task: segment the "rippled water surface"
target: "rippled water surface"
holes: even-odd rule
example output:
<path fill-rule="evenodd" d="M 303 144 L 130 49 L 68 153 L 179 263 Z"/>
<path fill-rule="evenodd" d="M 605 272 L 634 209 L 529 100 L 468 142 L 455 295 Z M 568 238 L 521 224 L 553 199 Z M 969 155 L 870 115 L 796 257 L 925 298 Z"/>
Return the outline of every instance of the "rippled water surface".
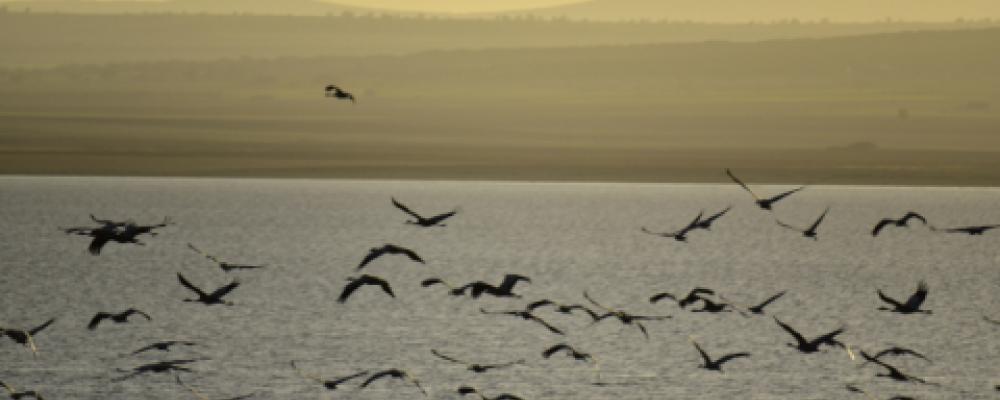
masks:
<path fill-rule="evenodd" d="M 828 206 L 832 209 L 815 242 L 775 225 L 773 215 L 758 209 L 736 185 L 572 184 L 286 180 L 1 177 L 0 190 L 0 327 L 28 327 L 55 316 L 57 322 L 37 336 L 38 356 L 9 340 L 0 340 L 0 379 L 20 389 L 37 389 L 50 399 L 196 399 L 168 374 L 148 374 L 113 383 L 123 370 L 156 360 L 202 357 L 182 379 L 211 399 L 254 392 L 259 399 L 389 399 L 422 397 L 414 387 L 398 381 L 379 381 L 362 390 L 355 380 L 332 392 L 298 375 L 288 364 L 293 359 L 307 372 L 329 379 L 367 369 L 405 368 L 436 398 L 457 398 L 456 387 L 471 384 L 491 396 L 506 392 L 528 399 L 803 399 L 866 398 L 845 389 L 846 383 L 865 389 L 876 399 L 900 394 L 929 399 L 997 398 L 1000 381 L 1000 328 L 982 317 L 1000 318 L 1000 230 L 979 237 L 934 233 L 922 227 L 888 230 L 876 239 L 868 233 L 878 219 L 916 209 L 940 227 L 1000 222 L 1000 189 L 811 187 L 777 204 L 775 214 L 785 222 L 806 226 Z M 648 297 L 660 291 L 685 292 L 695 286 L 713 287 L 732 303 L 756 303 L 783 289 L 789 293 L 765 309 L 810 337 L 846 326 L 842 339 L 856 348 L 878 350 L 894 344 L 918 350 L 935 361 L 892 359 L 901 369 L 941 386 L 907 384 L 874 377 L 881 369 L 854 361 L 841 349 L 805 356 L 784 345 L 792 339 L 767 316 L 691 313 L 667 302 L 649 304 Z M 539 310 L 538 315 L 568 333 L 563 338 L 527 321 L 479 312 L 517 308 L 536 298 L 583 304 L 585 290 L 605 305 L 645 315 L 673 315 L 672 320 L 647 322 L 648 340 L 636 329 L 609 320 L 592 325 L 588 317 Z M 176 223 L 139 246 L 110 243 L 99 257 L 87 254 L 88 237 L 64 235 L 58 228 L 90 225 L 88 214 L 153 224 L 170 215 Z M 362 288 L 344 305 L 335 299 L 370 247 L 390 242 L 415 249 L 428 263 L 422 266 L 397 256 L 378 259 L 361 271 L 388 279 L 398 298 L 392 299 L 374 288 Z M 527 275 L 533 282 L 516 288 L 523 299 L 473 299 L 450 297 L 442 287 L 422 288 L 420 280 L 439 276 L 451 282 L 499 281 L 505 272 Z M 899 315 L 878 311 L 877 288 L 904 300 L 921 279 L 929 283 L 928 315 Z M 641 233 L 639 226 L 668 231 L 684 225 L 702 209 L 711 212 L 733 204 L 735 208 L 708 231 L 693 232 L 686 244 Z M 190 293 L 176 281 L 178 271 L 207 290 L 237 279 L 243 284 L 231 293 L 232 307 L 182 302 Z M 427 215 L 459 207 L 462 211 L 443 228 L 426 229 L 404 224 L 406 217 L 389 203 L 392 195 Z M 132 306 L 148 312 L 154 320 L 85 329 L 97 311 L 120 311 Z M 727 363 L 722 374 L 701 369 L 692 337 L 713 355 L 746 350 L 753 356 Z M 525 359 L 525 365 L 478 374 L 432 356 L 431 349 L 480 364 Z M 226 273 L 186 247 L 188 242 L 231 262 L 269 264 L 267 269 Z M 543 348 L 564 341 L 594 355 L 600 366 L 561 357 L 541 358 Z M 133 356 L 128 354 L 152 341 L 190 339 L 199 345 Z M 759 186 L 759 192 L 775 193 L 786 187 Z"/>

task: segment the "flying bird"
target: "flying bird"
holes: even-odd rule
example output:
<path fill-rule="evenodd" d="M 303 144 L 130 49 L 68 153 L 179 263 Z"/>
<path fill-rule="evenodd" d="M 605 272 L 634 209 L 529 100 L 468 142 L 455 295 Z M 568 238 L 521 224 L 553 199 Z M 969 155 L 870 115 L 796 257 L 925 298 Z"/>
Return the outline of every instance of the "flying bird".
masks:
<path fill-rule="evenodd" d="M 565 333 L 529 311 L 523 310 L 495 311 L 487 311 L 481 308 L 480 310 L 482 314 L 503 315 L 508 315 L 517 317 L 529 321 L 536 322 L 555 334 L 564 335 Z"/>
<path fill-rule="evenodd" d="M 152 350 L 166 351 L 170 351 L 171 347 L 178 345 L 191 346 L 196 345 L 196 342 L 186 341 L 159 341 L 161 342 L 156 342 L 141 348 L 131 353 L 133 355 L 141 353 Z"/>
<path fill-rule="evenodd" d="M 702 304 L 702 308 L 696 309 L 691 310 L 691 312 L 701 312 L 712 313 L 727 312 L 731 312 L 734 308 L 731 304 L 722 302 L 717 303 L 707 298 L 701 298 Z"/>
<path fill-rule="evenodd" d="M 353 94 L 345 91 L 336 85 L 331 84 L 326 86 L 325 91 L 326 97 L 331 97 L 336 98 L 342 100 L 350 100 L 352 103 L 356 103 L 356 100 Z"/>
<path fill-rule="evenodd" d="M 795 348 L 799 351 L 807 354 L 817 352 L 822 345 L 838 346 L 845 347 L 844 344 L 834 338 L 845 331 L 845 328 L 841 328 L 826 334 L 822 335 L 811 340 L 807 340 L 798 332 L 789 326 L 774 317 L 776 323 L 796 340 L 796 344 L 789 343 L 788 346 Z"/>
<path fill-rule="evenodd" d="M 0 328 L 0 336 L 6 336 L 15 342 L 28 347 L 34 355 L 37 355 L 37 348 L 34 341 L 34 336 L 52 324 L 55 320 L 55 318 L 51 318 L 51 319 L 36 327 L 24 330 L 20 329 Z"/>
<path fill-rule="evenodd" d="M 770 211 L 775 203 L 805 188 L 807 186 L 802 186 L 779 194 L 769 198 L 761 198 L 756 194 L 743 182 L 739 179 L 728 169 L 726 169 L 727 175 L 736 183 L 752 195 L 757 205 L 762 209 Z"/>
<path fill-rule="evenodd" d="M 623 325 L 627 326 L 631 325 L 639 329 L 646 339 L 649 339 L 648 331 L 640 321 L 661 320 L 672 318 L 669 316 L 644 316 L 631 314 L 622 310 L 614 309 L 604 306 L 596 301 L 585 291 L 583 294 L 586 299 L 596 306 L 606 311 L 606 313 L 599 316 L 594 322 L 595 323 L 608 318 L 615 318 Z"/>
<path fill-rule="evenodd" d="M 702 287 L 696 287 L 689 292 L 684 298 L 679 299 L 671 293 L 664 292 L 656 294 L 650 297 L 649 301 L 654 304 L 665 298 L 671 299 L 677 302 L 680 307 L 683 308 L 698 301 L 703 299 L 702 295 L 714 295 L 715 291 L 711 289 Z"/>
<path fill-rule="evenodd" d="M 525 276 L 516 274 L 506 274 L 500 284 L 496 286 L 483 281 L 476 281 L 465 285 L 459 288 L 464 294 L 464 290 L 470 290 L 472 298 L 479 298 L 483 293 L 498 297 L 520 297 L 520 295 L 514 293 L 513 290 L 517 283 L 521 281 L 531 283 L 531 279 Z"/>
<path fill-rule="evenodd" d="M 885 356 L 902 356 L 907 355 L 919 358 L 929 363 L 933 363 L 931 360 L 922 354 L 910 349 L 905 348 L 896 346 L 894 346 L 878 352 L 871 358 L 876 359 L 880 359 Z M 866 364 L 871 361 L 866 361 L 865 364 Z"/>
<path fill-rule="evenodd" d="M 129 317 L 133 315 L 138 314 L 144 317 L 149 321 L 153 320 L 147 313 L 134 308 L 130 308 L 120 313 L 98 312 L 91 320 L 87 327 L 88 329 L 93 330 L 105 319 L 110 319 L 116 323 L 126 323 Z"/>
<path fill-rule="evenodd" d="M 402 255 L 407 256 L 410 260 L 421 263 L 425 263 L 425 261 L 415 252 L 407 248 L 391 244 L 386 244 L 381 247 L 375 247 L 371 248 L 366 256 L 357 267 L 357 270 L 360 270 L 375 259 L 385 254 Z"/>
<path fill-rule="evenodd" d="M 138 240 L 138 236 L 144 234 L 156 235 L 155 229 L 171 225 L 170 219 L 166 217 L 162 223 L 153 225 L 138 225 L 132 222 L 118 222 L 107 220 L 99 220 L 90 215 L 96 221 L 103 221 L 102 226 L 94 228 L 83 227 L 63 228 L 64 233 L 93 237 L 87 249 L 93 255 L 99 255 L 104 246 L 108 243 L 112 241 L 119 243 L 128 244 L 144 245 L 146 244 Z"/>
<path fill-rule="evenodd" d="M 803 229 L 790 225 L 786 224 L 779 220 L 775 220 L 778 225 L 788 229 L 796 231 L 801 233 L 804 237 L 813 239 L 814 240 L 818 240 L 816 230 L 822 222 L 826 216 L 829 211 L 828 207 L 817 219 L 809 228 Z"/>
<path fill-rule="evenodd" d="M 368 374 L 370 371 L 364 370 L 349 375 L 328 380 L 323 379 L 316 376 L 307 374 L 297 367 L 293 359 L 291 363 L 292 368 L 296 370 L 298 374 L 304 378 L 316 381 L 322 384 L 327 390 L 335 390 L 342 384 L 354 379 Z"/>
<path fill-rule="evenodd" d="M 179 385 L 190 391 L 196 397 L 200 400 L 209 400 L 209 398 L 205 396 L 192 387 L 184 383 L 181 379 L 179 374 L 175 375 L 176 381 Z M 247 399 L 254 396 L 256 394 L 252 393 L 244 395 L 222 399 L 220 400 L 240 400 Z"/>
<path fill-rule="evenodd" d="M 443 354 L 435 349 L 431 349 L 431 353 L 441 359 L 455 363 L 466 365 L 468 370 L 477 373 L 483 373 L 493 369 L 498 369 L 510 367 L 516 365 L 521 365 L 525 363 L 523 359 L 506 363 L 496 364 L 485 364 L 471 363 L 457 359 L 453 357 Z"/>
<path fill-rule="evenodd" d="M 375 381 L 384 378 L 391 378 L 398 379 L 410 382 L 415 386 L 427 397 L 427 393 L 417 380 L 405 371 L 394 368 L 374 373 L 360 385 L 361 388 L 365 388 Z"/>
<path fill-rule="evenodd" d="M 388 282 L 381 278 L 366 274 L 356 278 L 353 277 L 347 278 L 349 282 L 344 288 L 337 301 L 344 304 L 352 293 L 362 286 L 369 285 L 379 286 L 385 293 L 394 298 L 396 298 Z"/>
<path fill-rule="evenodd" d="M 129 374 L 111 380 L 115 382 L 122 381 L 146 373 L 160 373 L 177 371 L 192 372 L 189 368 L 183 366 L 183 365 L 202 360 L 198 359 L 185 359 L 183 360 L 175 360 L 163 361 L 142 365 L 134 368 L 130 371 L 119 369 L 119 372 L 132 372 Z"/>
<path fill-rule="evenodd" d="M 897 368 L 869 355 L 863 350 L 859 352 L 863 358 L 868 362 L 874 363 L 886 369 L 887 373 L 876 374 L 877 377 L 886 377 L 901 382 L 914 382 L 924 384 L 931 384 L 924 380 L 914 376 L 903 373 Z"/>
<path fill-rule="evenodd" d="M 902 303 L 885 295 L 881 290 L 877 290 L 877 294 L 881 300 L 892 305 L 894 308 L 883 307 L 879 307 L 878 310 L 894 312 L 904 314 L 920 313 L 931 314 L 931 310 L 921 310 L 920 307 L 926 299 L 929 289 L 925 281 L 919 281 L 917 291 L 910 296 L 906 302 Z"/>
<path fill-rule="evenodd" d="M 701 347 L 698 343 L 692 340 L 692 343 L 703 359 L 703 363 L 700 368 L 722 372 L 722 365 L 731 360 L 743 357 L 749 357 L 750 353 L 745 352 L 733 353 L 725 355 L 715 360 L 712 359 Z"/>
<path fill-rule="evenodd" d="M 1000 225 L 983 225 L 979 226 L 972 226 L 952 228 L 940 229 L 931 226 L 932 231 L 938 231 L 948 233 L 963 233 L 972 236 L 976 236 L 981 235 L 987 231 L 998 228 L 1000 228 Z"/>
<path fill-rule="evenodd" d="M 590 354 L 581 352 L 566 343 L 561 343 L 552 346 L 546 349 L 542 352 L 542 356 L 547 359 L 557 352 L 565 352 L 570 357 L 578 361 L 588 362 L 593 361 L 593 357 Z"/>
<path fill-rule="evenodd" d="M 392 198 L 393 205 L 415 219 L 413 220 L 407 220 L 406 223 L 417 225 L 422 227 L 445 226 L 442 222 L 458 213 L 458 209 L 428 218 L 422 216 L 413 211 L 398 201 L 394 198 Z"/>
<path fill-rule="evenodd" d="M 184 299 L 185 302 L 199 302 L 205 305 L 211 305 L 222 304 L 232 306 L 232 302 L 222 300 L 223 297 L 241 284 L 235 280 L 228 284 L 217 289 L 209 294 L 190 283 L 181 273 L 177 273 L 178 281 L 184 286 L 198 295 L 198 299 Z"/>
<path fill-rule="evenodd" d="M 262 265 L 236 264 L 223 261 L 212 255 L 205 253 L 190 243 L 187 244 L 189 248 L 213 262 L 217 264 L 225 272 L 230 272 L 234 270 L 255 269 L 263 268 L 266 266 Z"/>
<path fill-rule="evenodd" d="M 39 392 L 33 390 L 27 391 L 17 391 L 11 386 L 4 382 L 0 382 L 0 386 L 4 387 L 8 393 L 11 399 L 17 400 L 30 398 L 34 398 L 38 400 L 44 400 L 44 399 Z"/>
<path fill-rule="evenodd" d="M 879 221 L 874 227 L 871 233 L 873 237 L 878 235 L 886 226 L 892 225 L 896 227 L 908 227 L 908 222 L 912 219 L 916 219 L 926 225 L 928 224 L 927 220 L 921 215 L 913 211 L 909 211 L 901 219 L 884 218 Z"/>
<path fill-rule="evenodd" d="M 648 230 L 645 226 L 641 226 L 641 231 L 648 234 L 663 237 L 668 237 L 680 242 L 687 242 L 687 234 L 691 231 L 698 228 L 700 220 L 703 214 L 703 211 L 695 217 L 696 218 L 683 228 L 674 232 L 663 232 L 659 233 Z"/>

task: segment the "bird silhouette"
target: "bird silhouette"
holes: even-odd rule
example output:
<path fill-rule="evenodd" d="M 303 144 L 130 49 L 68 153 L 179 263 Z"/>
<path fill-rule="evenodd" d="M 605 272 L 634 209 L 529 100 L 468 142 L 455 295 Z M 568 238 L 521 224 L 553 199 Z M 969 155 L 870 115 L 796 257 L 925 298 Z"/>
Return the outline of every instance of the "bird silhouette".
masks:
<path fill-rule="evenodd" d="M 360 385 L 361 388 L 365 388 L 375 381 L 384 378 L 392 378 L 406 381 L 411 383 L 421 391 L 426 397 L 427 393 L 418 381 L 405 371 L 393 368 L 374 373 Z"/>
<path fill-rule="evenodd" d="M 118 222 L 107 220 L 100 220 L 91 215 L 91 218 L 97 221 L 101 221 L 102 226 L 94 228 L 85 227 L 65 228 L 61 229 L 67 234 L 74 234 L 84 236 L 89 236 L 93 238 L 88 247 L 88 251 L 93 255 L 99 255 L 103 247 L 108 243 L 112 241 L 119 243 L 128 244 L 144 245 L 146 244 L 138 240 L 138 236 L 143 234 L 156 235 L 155 229 L 168 226 L 172 224 L 169 218 L 165 218 L 163 222 L 159 224 L 149 225 L 138 225 L 131 221 L 125 222 Z"/>
<path fill-rule="evenodd" d="M 265 265 L 236 264 L 223 261 L 212 255 L 205 253 L 191 243 L 187 243 L 188 247 L 197 253 L 203 256 L 209 260 L 215 263 L 225 272 L 230 272 L 234 270 L 257 269 L 264 268 Z"/>
<path fill-rule="evenodd" d="M 982 225 L 978 226 L 973 226 L 950 228 L 941 229 L 931 226 L 931 230 L 935 231 L 947 233 L 963 233 L 972 236 L 977 236 L 982 235 L 986 232 L 993 229 L 1000 228 L 1000 225 Z"/>
<path fill-rule="evenodd" d="M 743 182 L 732 173 L 730 169 L 726 169 L 726 173 L 734 182 L 738 184 L 749 193 L 750 193 L 755 200 L 756 204 L 762 209 L 771 211 L 774 204 L 783 199 L 807 187 L 805 185 L 779 194 L 769 198 L 761 198 L 756 194 Z"/>
<path fill-rule="evenodd" d="M 883 307 L 879 307 L 878 310 L 894 312 L 904 314 L 920 313 L 931 314 L 931 310 L 921 310 L 920 307 L 926 299 L 929 289 L 925 281 L 919 281 L 917 291 L 910 296 L 906 302 L 902 303 L 885 295 L 881 290 L 877 290 L 877 294 L 881 300 L 892 305 L 894 308 Z"/>
<path fill-rule="evenodd" d="M 906 355 L 915 357 L 923 360 L 929 363 L 934 363 L 928 358 L 920 353 L 910 349 L 896 346 L 894 346 L 878 352 L 871 358 L 876 359 L 880 359 L 885 356 L 902 356 Z M 871 362 L 866 360 L 865 364 Z"/>
<path fill-rule="evenodd" d="M 828 207 L 815 221 L 809 228 L 803 229 L 787 224 L 779 220 L 775 220 L 778 225 L 788 229 L 796 231 L 801 233 L 804 237 L 813 239 L 814 240 L 818 240 L 816 230 L 825 218 L 829 211 Z"/>
<path fill-rule="evenodd" d="M 795 348 L 799 351 L 807 354 L 817 352 L 822 345 L 838 346 L 845 347 L 844 344 L 834 338 L 845 331 L 845 328 L 841 328 L 826 334 L 822 335 L 811 340 L 807 340 L 798 332 L 786 324 L 782 322 L 776 317 L 773 317 L 776 323 L 796 340 L 796 344 L 789 343 L 788 346 Z"/>
<path fill-rule="evenodd" d="M 88 329 L 93 330 L 105 319 L 110 319 L 116 323 L 126 323 L 131 315 L 139 314 L 144 317 L 149 321 L 153 319 L 146 313 L 134 308 L 130 308 L 120 313 L 98 312 L 91 320 L 87 327 Z"/>
<path fill-rule="evenodd" d="M 0 327 L 0 336 L 5 336 L 17 343 L 28 347 L 34 355 L 37 355 L 37 348 L 34 341 L 34 336 L 52 324 L 55 320 L 55 318 L 51 318 L 51 319 L 31 329 L 13 329 Z"/>
<path fill-rule="evenodd" d="M 200 400 L 209 400 L 209 398 L 205 396 L 192 387 L 184 383 L 181 379 L 179 374 L 175 375 L 176 381 L 178 384 L 188 390 L 196 397 Z M 244 395 L 222 399 L 219 400 L 240 400 L 247 399 L 254 396 L 256 394 L 253 393 Z"/>
<path fill-rule="evenodd" d="M 733 353 L 725 355 L 715 360 L 712 359 L 702 348 L 698 343 L 692 340 L 692 343 L 703 359 L 703 363 L 700 367 L 708 370 L 712 370 L 722 372 L 722 365 L 731 360 L 743 357 L 748 357 L 752 354 L 745 352 Z"/>
<path fill-rule="evenodd" d="M 421 263 L 425 263 L 425 261 L 415 252 L 407 248 L 391 244 L 386 244 L 381 247 L 375 247 L 371 248 L 366 256 L 357 267 L 359 271 L 372 261 L 386 254 L 399 254 L 407 256 L 410 260 Z"/>
<path fill-rule="evenodd" d="M 119 369 L 119 372 L 131 372 L 131 373 L 111 380 L 115 382 L 126 380 L 145 373 L 159 373 L 179 371 L 188 372 L 192 371 L 188 368 L 182 366 L 193 362 L 202 361 L 202 359 L 185 359 L 181 360 L 175 360 L 163 361 L 142 365 L 134 368 L 130 371 Z"/>
<path fill-rule="evenodd" d="M 222 300 L 222 298 L 240 285 L 240 283 L 235 280 L 228 284 L 217 289 L 211 293 L 207 293 L 190 283 L 181 273 L 177 273 L 178 281 L 185 287 L 197 294 L 198 298 L 196 299 L 184 299 L 185 302 L 199 302 L 205 305 L 211 305 L 222 304 L 232 306 L 234 303 Z"/>
<path fill-rule="evenodd" d="M 666 298 L 676 301 L 681 308 L 684 308 L 704 298 L 702 295 L 714 295 L 715 291 L 711 289 L 702 287 L 696 287 L 689 292 L 686 296 L 680 299 L 668 292 L 661 292 L 650 297 L 649 301 L 654 304 Z"/>
<path fill-rule="evenodd" d="M 516 365 L 522 365 L 526 362 L 523 359 L 505 363 L 495 364 L 485 364 L 471 363 L 457 359 L 453 357 L 443 354 L 435 349 L 431 349 L 431 353 L 441 359 L 455 363 L 466 365 L 468 370 L 477 373 L 482 373 L 487 372 L 493 369 L 500 369 L 510 367 Z"/>
<path fill-rule="evenodd" d="M 903 373 L 899 369 L 876 358 L 868 354 L 863 350 L 859 352 L 863 358 L 868 362 L 874 363 L 886 369 L 887 373 L 876 374 L 877 377 L 886 377 L 901 382 L 912 382 L 924 384 L 931 384 L 926 381 L 917 377 Z"/>
<path fill-rule="evenodd" d="M 636 326 L 648 341 L 649 335 L 647 330 L 641 321 L 659 320 L 670 319 L 670 316 L 649 316 L 635 315 L 622 310 L 609 308 L 599 303 L 595 300 L 585 291 L 583 294 L 586 299 L 596 306 L 607 312 L 599 316 L 593 323 L 596 323 L 608 318 L 614 318 L 620 322 L 623 326 Z"/>
<path fill-rule="evenodd" d="M 575 311 L 581 311 L 590 316 L 592 320 L 596 320 L 599 316 L 595 311 L 586 306 L 579 304 L 561 304 L 547 299 L 543 299 L 530 303 L 526 306 L 526 310 L 533 311 L 538 308 L 550 306 L 555 307 L 555 311 L 562 314 L 571 314 Z"/>
<path fill-rule="evenodd" d="M 716 220 L 722 217 L 732 209 L 732 206 L 728 206 L 728 207 L 712 215 L 705 219 L 698 221 L 695 227 L 701 229 L 710 230 L 711 226 L 714 222 Z"/>
<path fill-rule="evenodd" d="M 764 314 L 762 309 L 764 308 L 784 295 L 787 291 L 782 291 L 765 300 L 759 304 L 755 306 L 749 307 L 748 309 L 751 313 L 760 315 Z"/>
<path fill-rule="evenodd" d="M 349 297 L 353 293 L 362 286 L 369 285 L 373 285 L 381 287 L 383 291 L 395 299 L 395 296 L 388 282 L 381 278 L 366 274 L 356 278 L 352 277 L 347 279 L 349 282 L 344 288 L 337 300 L 340 303 L 345 303 Z"/>
<path fill-rule="evenodd" d="M 542 356 L 547 359 L 557 352 L 565 352 L 570 357 L 578 361 L 588 362 L 593 361 L 593 357 L 590 354 L 581 352 L 566 343 L 559 343 L 546 349 L 542 352 Z"/>
<path fill-rule="evenodd" d="M 479 396 L 482 400 L 524 400 L 520 397 L 512 394 L 507 393 L 503 393 L 493 397 L 489 397 L 483 394 L 478 390 L 470 386 L 462 386 L 457 389 L 457 393 L 464 397 L 466 395 L 471 394 L 475 394 Z"/>
<path fill-rule="evenodd" d="M 349 100 L 353 103 L 356 103 L 356 100 L 353 94 L 345 91 L 336 85 L 331 84 L 326 86 L 325 91 L 326 97 L 331 97 L 336 98 L 342 100 Z"/>
<path fill-rule="evenodd" d="M 11 386 L 4 382 L 0 382 L 0 386 L 4 387 L 11 399 L 17 400 L 30 398 L 34 398 L 38 400 L 44 400 L 40 393 L 34 390 L 26 391 L 19 391 L 15 389 Z"/>
<path fill-rule="evenodd" d="M 197 344 L 195 342 L 187 341 L 178 341 L 172 340 L 170 341 L 162 341 L 153 343 L 149 345 L 143 347 L 131 353 L 133 355 L 141 353 L 152 350 L 166 351 L 170 351 L 173 346 L 181 345 L 186 346 L 192 346 Z"/>
<path fill-rule="evenodd" d="M 368 370 L 360 371 L 346 376 L 335 378 L 331 380 L 326 380 L 313 375 L 307 374 L 297 366 L 293 359 L 290 363 L 293 369 L 295 369 L 298 374 L 304 378 L 316 381 L 322 384 L 327 390 L 335 390 L 342 384 L 354 379 L 369 374 Z"/>
<path fill-rule="evenodd" d="M 516 274 L 505 274 L 500 284 L 495 286 L 483 281 L 476 281 L 465 285 L 455 290 L 459 290 L 463 293 L 468 289 L 473 298 L 478 298 L 485 293 L 496 297 L 521 297 L 512 291 L 518 282 L 523 281 L 531 284 L 531 279 L 525 276 Z"/>
<path fill-rule="evenodd" d="M 672 232 L 654 232 L 649 230 L 644 226 L 641 227 L 641 231 L 648 234 L 663 237 L 668 237 L 680 242 L 687 242 L 687 234 L 691 231 L 698 228 L 700 220 L 704 212 L 700 212 L 690 223 L 680 230 Z"/>
<path fill-rule="evenodd" d="M 924 225 L 928 225 L 927 219 L 921 215 L 913 211 L 909 211 L 901 219 L 884 218 L 879 221 L 874 227 L 871 233 L 873 237 L 878 236 L 885 227 L 892 225 L 896 227 L 908 227 L 908 223 L 912 218 L 922 222 Z"/>
<path fill-rule="evenodd" d="M 523 310 L 490 311 L 481 308 L 480 310 L 482 314 L 501 315 L 508 315 L 517 317 L 529 321 L 536 322 L 555 334 L 564 335 L 565 333 L 529 311 Z"/>
<path fill-rule="evenodd" d="M 428 218 L 423 217 L 398 201 L 394 198 L 392 198 L 393 205 L 415 219 L 413 220 L 407 220 L 406 223 L 420 226 L 422 227 L 445 226 L 447 225 L 440 223 L 458 213 L 458 209 Z"/>

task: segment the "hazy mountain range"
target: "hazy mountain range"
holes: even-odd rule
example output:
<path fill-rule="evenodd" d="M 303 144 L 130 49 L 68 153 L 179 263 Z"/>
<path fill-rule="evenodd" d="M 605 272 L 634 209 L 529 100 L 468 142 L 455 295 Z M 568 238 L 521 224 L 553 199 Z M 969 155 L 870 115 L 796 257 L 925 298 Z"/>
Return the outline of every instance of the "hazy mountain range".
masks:
<path fill-rule="evenodd" d="M 590 0 L 570 5 L 503 13 L 451 15 L 457 17 L 534 16 L 538 17 L 599 20 L 684 20 L 718 22 L 768 21 L 794 19 L 813 21 L 821 20 L 838 21 L 870 21 L 887 19 L 917 21 L 950 21 L 960 18 L 975 19 L 1000 17 L 1000 0 L 841 0 L 834 1 L 774 0 Z M 34 11 L 85 13 L 145 13 L 158 12 L 278 14 L 287 15 L 315 15 L 338 14 L 345 12 L 408 15 L 416 13 L 349 6 L 316 0 L 197 0 L 135 1 L 37 0 L 18 0 L 0 3 L 15 11 L 29 8 Z"/>

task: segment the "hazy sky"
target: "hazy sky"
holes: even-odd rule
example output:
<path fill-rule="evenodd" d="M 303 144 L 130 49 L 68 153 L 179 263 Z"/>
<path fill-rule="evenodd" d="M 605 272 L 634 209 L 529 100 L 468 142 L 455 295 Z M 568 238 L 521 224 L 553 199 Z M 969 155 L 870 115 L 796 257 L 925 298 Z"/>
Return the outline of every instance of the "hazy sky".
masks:
<path fill-rule="evenodd" d="M 582 0 L 334 0 L 330 2 L 345 4 L 372 7 L 443 12 L 480 12 L 543 7 L 579 2 Z"/>

